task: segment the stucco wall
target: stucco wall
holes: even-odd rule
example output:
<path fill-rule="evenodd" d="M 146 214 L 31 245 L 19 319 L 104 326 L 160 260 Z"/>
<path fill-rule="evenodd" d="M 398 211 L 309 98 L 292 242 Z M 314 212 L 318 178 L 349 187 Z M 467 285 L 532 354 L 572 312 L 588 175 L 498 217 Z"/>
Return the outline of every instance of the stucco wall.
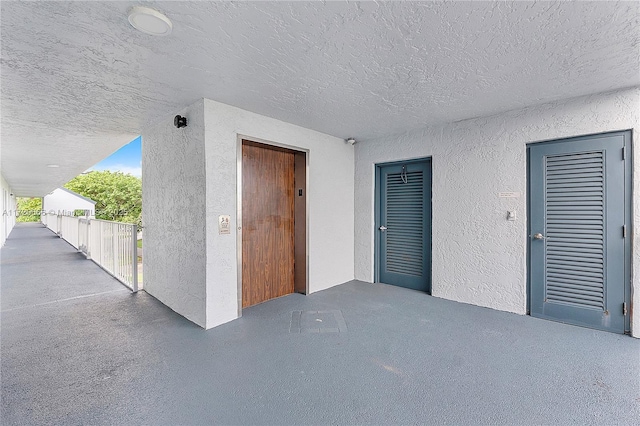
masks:
<path fill-rule="evenodd" d="M 206 160 L 207 180 L 206 190 L 207 236 L 207 328 L 235 319 L 238 314 L 237 259 L 236 234 L 218 235 L 218 216 L 224 214 L 231 215 L 232 229 L 237 229 L 237 147 L 238 135 L 273 142 L 308 151 L 308 192 L 309 202 L 308 221 L 309 291 L 313 293 L 353 279 L 354 248 L 353 244 L 354 224 L 354 149 L 341 139 L 209 100 L 205 100 Z"/>
<path fill-rule="evenodd" d="M 43 211 L 55 214 L 73 214 L 74 210 L 87 210 L 91 212 L 90 216 L 95 216 L 95 202 L 91 202 L 57 187 L 55 190 L 43 197 Z"/>
<path fill-rule="evenodd" d="M 142 146 L 144 252 L 143 261 L 145 290 L 175 311 L 201 326 L 205 327 L 205 288 L 206 284 L 205 265 L 205 159 L 203 102 L 199 101 L 186 109 L 176 113 L 188 117 L 188 127 L 179 129 L 173 126 L 173 115 L 147 127 L 143 133 Z"/>
<path fill-rule="evenodd" d="M 633 300 L 632 333 L 640 338 L 640 209 L 640 148 L 636 140 L 640 126 L 640 88 L 584 97 L 537 106 L 492 116 L 432 127 L 357 144 L 355 153 L 355 278 L 373 282 L 374 274 L 373 218 L 374 192 L 374 163 L 429 156 L 433 159 L 433 295 L 439 297 L 521 314 L 526 313 L 526 143 L 610 131 L 633 129 L 634 153 Z M 498 198 L 498 193 L 505 191 L 521 192 L 520 198 Z M 518 217 L 514 222 L 506 221 L 506 210 L 516 210 Z"/>
<path fill-rule="evenodd" d="M 0 175 L 0 198 L 2 205 L 2 221 L 0 225 L 0 246 L 4 244 L 7 238 L 14 226 L 16 221 L 16 197 L 10 194 L 14 193 L 4 178 L 4 176 Z"/>

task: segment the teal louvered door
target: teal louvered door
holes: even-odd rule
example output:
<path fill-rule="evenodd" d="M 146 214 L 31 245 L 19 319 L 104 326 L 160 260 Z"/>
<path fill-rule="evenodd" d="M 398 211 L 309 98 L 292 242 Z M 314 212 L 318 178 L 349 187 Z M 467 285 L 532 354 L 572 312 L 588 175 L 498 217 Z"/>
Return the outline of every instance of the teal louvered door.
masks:
<path fill-rule="evenodd" d="M 607 134 L 570 139 L 548 143 L 529 145 L 530 277 L 530 311 L 532 316 L 620 333 L 628 331 L 629 268 L 628 243 L 625 227 L 629 220 L 630 155 L 626 154 L 630 140 L 630 132 Z"/>
<path fill-rule="evenodd" d="M 382 165 L 377 166 L 377 192 L 376 237 L 378 276 L 377 281 L 427 292 L 431 291 L 431 166 L 429 159 Z"/>

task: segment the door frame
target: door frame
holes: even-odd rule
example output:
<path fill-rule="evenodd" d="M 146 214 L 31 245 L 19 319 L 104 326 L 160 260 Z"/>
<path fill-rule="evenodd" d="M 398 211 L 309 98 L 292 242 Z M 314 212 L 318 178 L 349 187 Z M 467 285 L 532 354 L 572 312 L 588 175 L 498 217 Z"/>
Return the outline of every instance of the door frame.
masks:
<path fill-rule="evenodd" d="M 381 255 L 380 250 L 380 232 L 377 231 L 380 224 L 380 209 L 381 167 L 406 164 L 411 163 L 428 162 L 431 175 L 430 179 L 431 189 L 431 197 L 429 200 L 429 206 L 431 210 L 430 215 L 428 238 L 429 256 L 429 268 L 426 272 L 429 279 L 430 286 L 426 294 L 432 295 L 433 285 L 432 276 L 433 262 L 433 238 L 432 234 L 433 224 L 433 159 L 431 155 L 424 157 L 414 158 L 403 160 L 399 160 L 388 162 L 374 163 L 375 172 L 374 181 L 374 230 L 374 283 L 380 283 L 380 259 Z"/>
<path fill-rule="evenodd" d="M 242 255 L 243 251 L 242 236 L 242 226 L 243 160 L 243 140 L 257 143 L 276 148 L 283 148 L 304 155 L 304 171 L 303 176 L 299 176 L 298 172 L 295 173 L 296 180 L 300 177 L 304 177 L 304 212 L 305 218 L 303 226 L 304 232 L 302 236 L 297 225 L 294 229 L 294 243 L 295 247 L 294 256 L 297 263 L 304 262 L 304 268 L 303 274 L 304 282 L 304 287 L 296 281 L 294 292 L 299 292 L 305 294 L 309 294 L 309 200 L 309 150 L 299 147 L 275 142 L 252 136 L 237 133 L 236 154 L 236 196 L 237 200 L 236 213 L 237 278 L 237 309 L 238 317 L 242 317 Z M 295 164 L 298 165 L 300 161 L 300 155 L 295 155 Z M 300 244 L 305 249 L 302 253 L 298 250 Z M 299 278 L 296 272 L 296 278 Z M 304 241 L 300 241 L 303 237 Z"/>
<path fill-rule="evenodd" d="M 527 216 L 526 227 L 527 234 L 526 257 L 526 314 L 531 316 L 531 293 L 532 289 L 531 278 L 531 223 L 531 203 L 530 146 L 550 145 L 556 143 L 577 141 L 589 138 L 596 138 L 609 135 L 619 134 L 625 136 L 626 157 L 624 174 L 625 178 L 625 202 L 624 211 L 627 237 L 624 242 L 624 301 L 627 306 L 627 314 L 625 318 L 624 334 L 630 334 L 631 315 L 633 311 L 631 296 L 632 280 L 632 266 L 633 256 L 631 240 L 634 234 L 633 211 L 633 171 L 634 163 L 633 130 L 628 128 L 623 130 L 611 131 L 568 137 L 531 142 L 526 144 L 526 211 Z"/>

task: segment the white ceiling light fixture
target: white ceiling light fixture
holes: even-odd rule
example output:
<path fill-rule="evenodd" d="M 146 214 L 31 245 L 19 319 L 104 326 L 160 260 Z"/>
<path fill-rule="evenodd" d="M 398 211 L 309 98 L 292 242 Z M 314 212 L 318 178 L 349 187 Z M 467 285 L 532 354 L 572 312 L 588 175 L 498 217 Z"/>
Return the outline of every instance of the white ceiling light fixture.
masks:
<path fill-rule="evenodd" d="M 128 14 L 128 21 L 134 28 L 146 34 L 157 36 L 166 36 L 170 34 L 172 30 L 172 22 L 163 14 L 153 9 L 142 6 L 136 6 L 131 9 Z"/>
<path fill-rule="evenodd" d="M 55 164 L 47 164 L 47 167 L 50 168 L 59 168 L 59 165 Z"/>

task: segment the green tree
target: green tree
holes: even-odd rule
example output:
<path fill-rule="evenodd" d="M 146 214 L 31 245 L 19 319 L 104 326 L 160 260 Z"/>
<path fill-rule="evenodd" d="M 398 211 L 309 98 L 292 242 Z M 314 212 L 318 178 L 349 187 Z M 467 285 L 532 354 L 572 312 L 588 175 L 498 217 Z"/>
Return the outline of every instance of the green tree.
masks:
<path fill-rule="evenodd" d="M 40 221 L 42 206 L 42 198 L 27 198 L 17 197 L 17 215 L 16 222 L 38 222 Z"/>
<path fill-rule="evenodd" d="M 75 177 L 63 186 L 66 188 L 86 197 L 96 201 L 96 218 L 100 219 L 137 224 L 141 226 L 142 204 L 142 183 L 141 179 L 129 174 L 107 171 L 93 171 Z"/>

